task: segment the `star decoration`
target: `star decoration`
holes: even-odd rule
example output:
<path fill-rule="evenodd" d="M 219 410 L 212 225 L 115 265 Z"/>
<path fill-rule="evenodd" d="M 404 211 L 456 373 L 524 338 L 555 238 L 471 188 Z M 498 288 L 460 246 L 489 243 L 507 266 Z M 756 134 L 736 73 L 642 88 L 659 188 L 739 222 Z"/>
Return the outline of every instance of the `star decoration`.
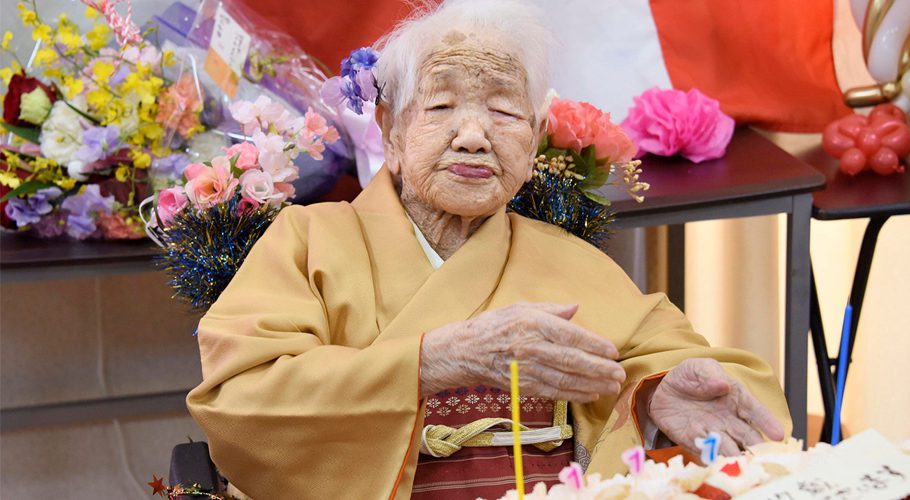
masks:
<path fill-rule="evenodd" d="M 163 484 L 163 478 L 157 478 L 153 473 L 153 482 L 146 483 L 153 489 L 153 495 L 157 495 L 164 496 L 168 488 Z"/>

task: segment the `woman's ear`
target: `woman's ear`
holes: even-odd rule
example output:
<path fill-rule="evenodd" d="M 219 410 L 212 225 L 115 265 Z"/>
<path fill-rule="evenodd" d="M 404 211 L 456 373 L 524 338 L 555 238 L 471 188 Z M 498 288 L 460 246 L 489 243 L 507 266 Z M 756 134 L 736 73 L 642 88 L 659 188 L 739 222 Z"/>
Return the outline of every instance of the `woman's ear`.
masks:
<path fill-rule="evenodd" d="M 385 101 L 376 106 L 375 113 L 375 120 L 381 131 L 382 141 L 384 149 L 386 164 L 392 174 L 396 175 L 400 175 L 400 166 L 398 160 L 398 152 L 396 142 L 392 140 L 393 128 L 393 114 Z"/>

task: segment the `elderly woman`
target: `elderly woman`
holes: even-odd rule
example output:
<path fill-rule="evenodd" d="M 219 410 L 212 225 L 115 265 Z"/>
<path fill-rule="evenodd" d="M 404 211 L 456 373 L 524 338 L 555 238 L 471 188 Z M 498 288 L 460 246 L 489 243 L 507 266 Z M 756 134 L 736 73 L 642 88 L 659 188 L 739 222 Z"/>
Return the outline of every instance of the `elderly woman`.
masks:
<path fill-rule="evenodd" d="M 622 472 L 621 451 L 641 443 L 651 450 L 676 443 L 691 451 L 695 440 L 714 430 L 722 436 L 722 453 L 731 454 L 765 439 L 783 439 L 789 429 L 786 403 L 768 365 L 745 352 L 711 348 L 663 294 L 643 295 L 604 253 L 557 228 L 507 212 L 506 205 L 532 173 L 532 158 L 546 129 L 548 36 L 529 7 L 512 1 L 453 1 L 399 26 L 386 40 L 377 74 L 385 93 L 375 115 L 383 133 L 387 164 L 354 202 L 287 207 L 253 249 L 229 287 L 201 321 L 198 332 L 204 380 L 188 397 L 188 407 L 208 436 L 214 461 L 236 486 L 254 498 L 497 498 L 513 485 L 508 385 L 510 359 L 520 362 L 523 421 L 536 431 L 522 432 L 526 481 L 555 481 L 560 468 L 575 460 L 592 473 Z"/>

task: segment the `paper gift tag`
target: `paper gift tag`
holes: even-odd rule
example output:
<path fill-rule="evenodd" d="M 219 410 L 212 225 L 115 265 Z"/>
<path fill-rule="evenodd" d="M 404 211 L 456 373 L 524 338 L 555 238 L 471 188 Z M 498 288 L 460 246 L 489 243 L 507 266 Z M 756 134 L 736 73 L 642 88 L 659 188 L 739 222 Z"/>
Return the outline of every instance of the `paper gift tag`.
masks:
<path fill-rule="evenodd" d="M 910 456 L 904 454 L 874 430 L 868 430 L 838 444 L 827 456 L 820 458 L 805 469 L 794 474 L 774 481 L 765 486 L 737 496 L 737 500 L 793 500 L 826 499 L 887 500 L 904 498 L 910 494 Z"/>
<path fill-rule="evenodd" d="M 224 8 L 223 4 L 219 3 L 215 16 L 215 22 L 208 51 L 204 65 L 204 69 L 219 87 L 231 98 L 235 97 L 240 77 L 249 52 L 251 37 L 241 26 Z"/>

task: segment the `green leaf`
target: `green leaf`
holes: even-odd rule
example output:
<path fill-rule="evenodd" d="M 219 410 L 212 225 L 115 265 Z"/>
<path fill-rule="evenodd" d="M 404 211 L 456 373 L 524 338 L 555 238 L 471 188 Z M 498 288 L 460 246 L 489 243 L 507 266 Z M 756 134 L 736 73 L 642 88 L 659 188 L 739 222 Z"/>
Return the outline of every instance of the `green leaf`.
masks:
<path fill-rule="evenodd" d="M 66 105 L 75 112 L 85 118 L 91 122 L 96 125 L 100 125 L 100 120 L 93 117 L 89 115 L 85 112 L 72 105 L 69 101 L 63 100 Z"/>
<path fill-rule="evenodd" d="M 53 184 L 37 181 L 26 181 L 16 188 L 12 190 L 2 197 L 0 201 L 4 201 L 24 195 L 31 194 L 41 189 L 55 186 Z"/>
<path fill-rule="evenodd" d="M 0 124 L 10 132 L 19 137 L 35 144 L 39 144 L 40 130 L 39 128 L 25 127 L 12 125 L 1 121 Z"/>
<path fill-rule="evenodd" d="M 587 164 L 584 159 L 578 153 L 574 151 L 570 151 L 572 159 L 572 161 L 575 165 L 574 171 L 582 176 L 587 177 L 589 173 L 593 166 L 593 164 Z"/>
<path fill-rule="evenodd" d="M 549 136 L 545 133 L 544 136 L 540 143 L 538 147 L 537 153 L 537 157 L 538 156 L 545 153 L 549 148 L 549 140 L 548 142 Z"/>
<path fill-rule="evenodd" d="M 587 191 L 583 191 L 583 194 L 589 199 L 595 202 L 605 206 L 610 206 L 612 201 L 602 196 L 592 192 Z"/>
<path fill-rule="evenodd" d="M 591 190 L 599 188 L 605 184 L 609 177 L 609 169 L 595 167 L 590 169 L 585 178 L 580 184 L 581 189 L 586 190 Z"/>
<path fill-rule="evenodd" d="M 590 145 L 582 150 L 582 155 L 584 159 L 587 164 L 592 165 L 596 164 L 596 158 L 595 154 L 596 154 L 594 145 Z"/>

